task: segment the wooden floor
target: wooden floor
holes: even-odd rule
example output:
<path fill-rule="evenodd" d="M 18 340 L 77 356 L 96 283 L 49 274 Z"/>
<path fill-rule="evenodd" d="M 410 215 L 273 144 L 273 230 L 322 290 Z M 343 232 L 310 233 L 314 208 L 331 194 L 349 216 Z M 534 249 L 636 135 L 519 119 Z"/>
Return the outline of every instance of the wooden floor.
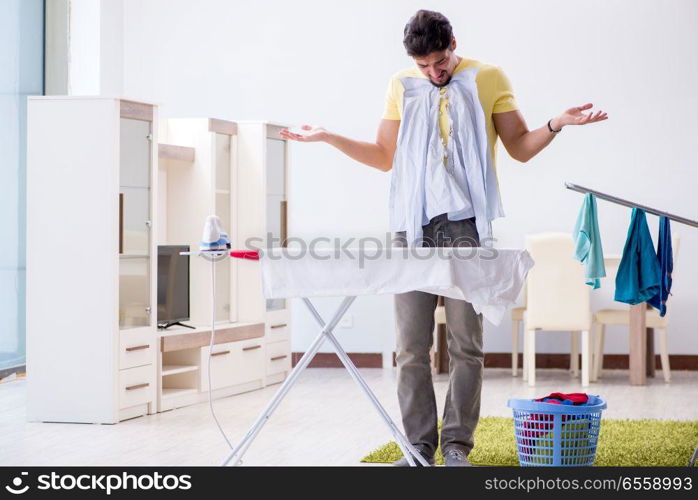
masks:
<path fill-rule="evenodd" d="M 0 465 L 219 465 L 228 450 L 213 421 L 206 403 L 131 420 L 115 425 L 26 423 L 26 379 L 0 384 Z M 362 456 L 390 439 L 386 426 L 344 369 L 316 368 L 306 370 L 248 451 L 243 463 L 251 465 L 358 465 Z M 608 418 L 698 420 L 698 372 L 673 372 L 671 384 L 664 384 L 661 374 L 644 387 L 632 387 L 627 385 L 627 371 L 607 370 L 600 381 L 591 385 L 586 392 L 598 394 L 607 399 L 609 408 L 604 416 Z M 505 369 L 486 369 L 482 395 L 481 415 L 512 416 L 506 404 L 508 398 L 542 396 L 554 391 L 579 392 L 582 387 L 564 370 L 538 370 L 537 388 L 531 389 Z M 216 412 L 233 444 L 242 436 L 280 385 L 275 385 L 261 390 L 215 401 Z M 395 370 L 361 369 L 362 373 L 391 416 L 400 424 L 395 388 Z M 448 378 L 440 375 L 435 381 L 437 402 L 442 409 Z"/>

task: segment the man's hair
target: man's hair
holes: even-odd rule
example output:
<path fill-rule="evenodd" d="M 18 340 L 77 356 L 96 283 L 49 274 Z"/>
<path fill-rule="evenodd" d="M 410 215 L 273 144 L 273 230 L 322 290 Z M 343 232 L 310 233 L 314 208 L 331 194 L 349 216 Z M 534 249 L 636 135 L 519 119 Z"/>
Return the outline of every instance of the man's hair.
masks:
<path fill-rule="evenodd" d="M 453 37 L 451 24 L 445 16 L 438 12 L 426 10 L 419 10 L 409 21 L 405 26 L 403 42 L 409 56 L 414 57 L 424 57 L 431 53 L 445 50 L 449 47 Z"/>

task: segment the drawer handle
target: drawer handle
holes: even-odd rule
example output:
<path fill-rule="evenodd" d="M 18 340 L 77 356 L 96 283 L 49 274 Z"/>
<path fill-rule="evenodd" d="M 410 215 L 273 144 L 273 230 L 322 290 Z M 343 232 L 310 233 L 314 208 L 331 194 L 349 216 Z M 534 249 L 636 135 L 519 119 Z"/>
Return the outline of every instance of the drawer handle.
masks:
<path fill-rule="evenodd" d="M 124 193 L 119 193 L 119 254 L 123 254 L 124 240 Z"/>
<path fill-rule="evenodd" d="M 140 350 L 149 348 L 150 346 L 148 343 L 147 345 L 143 345 L 131 347 L 127 347 L 125 350 L 128 352 Z"/>
<path fill-rule="evenodd" d="M 285 322 L 284 324 L 272 325 L 269 327 L 272 329 L 280 328 L 288 326 L 287 325 Z"/>
<path fill-rule="evenodd" d="M 222 351 L 211 353 L 211 356 L 216 356 L 229 354 L 232 351 L 228 350 L 224 350 L 226 351 Z"/>
<path fill-rule="evenodd" d="M 259 349 L 263 346 L 260 345 L 257 345 L 253 346 L 245 347 L 241 350 L 245 351 L 249 351 Z"/>
<path fill-rule="evenodd" d="M 283 355 L 279 356 L 276 356 L 271 358 L 271 361 L 275 361 L 284 359 L 288 357 L 288 355 Z"/>
<path fill-rule="evenodd" d="M 147 383 L 141 383 L 143 384 L 139 384 L 131 386 L 126 387 L 125 390 L 129 391 L 147 387 L 151 384 Z"/>

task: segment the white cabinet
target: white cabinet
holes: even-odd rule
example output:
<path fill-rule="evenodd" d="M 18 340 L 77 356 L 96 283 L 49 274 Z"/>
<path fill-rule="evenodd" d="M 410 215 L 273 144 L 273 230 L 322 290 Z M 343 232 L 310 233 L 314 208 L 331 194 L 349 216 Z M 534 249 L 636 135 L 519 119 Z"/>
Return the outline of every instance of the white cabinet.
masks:
<path fill-rule="evenodd" d="M 157 126 L 157 110 L 154 105 L 106 97 L 45 96 L 28 98 L 27 151 L 27 333 L 28 421 L 115 423 L 123 419 L 154 412 L 156 335 L 153 309 L 156 302 L 155 265 L 156 175 L 155 133 Z"/>
<path fill-rule="evenodd" d="M 281 245 L 286 237 L 287 181 L 288 145 L 278 134 L 282 126 L 259 122 L 233 122 L 209 118 L 170 118 L 160 122 L 159 200 L 162 213 L 157 241 L 161 244 L 198 246 L 206 216 L 216 214 L 229 234 L 233 248 L 244 249 L 256 243 L 259 248 L 268 232 L 275 240 L 272 245 Z M 215 263 L 216 299 L 215 307 L 216 339 L 211 362 L 212 397 L 223 397 L 258 388 L 284 379 L 290 366 L 290 313 L 285 300 L 265 302 L 261 287 L 261 275 L 258 263 L 223 258 Z M 206 400 L 208 396 L 208 330 L 212 321 L 211 264 L 203 259 L 191 258 L 190 263 L 190 322 L 197 330 L 184 331 L 174 329 L 163 331 L 158 361 L 159 371 L 158 409 L 162 411 Z M 286 341 L 271 347 L 270 355 L 267 345 Z"/>
<path fill-rule="evenodd" d="M 211 359 L 211 380 L 214 390 L 232 386 L 244 384 L 258 380 L 263 380 L 265 375 L 265 366 L 264 345 L 262 339 L 251 340 L 218 344 L 213 347 Z M 201 391 L 208 391 L 208 355 L 209 347 L 201 347 Z"/>
<path fill-rule="evenodd" d="M 161 200 L 165 215 L 162 221 L 164 226 L 159 233 L 159 244 L 178 245 L 189 245 L 193 251 L 198 249 L 206 216 L 213 214 L 218 215 L 234 246 L 237 242 L 232 232 L 238 220 L 238 211 L 236 207 L 236 171 L 234 162 L 237 127 L 234 122 L 207 118 L 174 118 L 160 121 L 159 141 L 165 145 L 192 148 L 194 152 L 194 162 L 161 158 L 159 167 Z M 190 322 L 195 325 L 209 325 L 211 321 L 211 264 L 202 259 L 190 258 Z M 231 259 L 223 259 L 215 264 L 216 298 L 215 322 L 225 324 L 237 321 L 237 305 L 234 282 L 236 262 Z"/>
<path fill-rule="evenodd" d="M 285 246 L 287 235 L 287 209 L 286 190 L 287 142 L 276 137 L 277 132 L 276 127 L 267 126 L 265 170 L 266 198 L 266 233 L 269 237 L 270 247 Z M 266 311 L 278 311 L 286 308 L 286 299 L 267 299 L 266 304 Z"/>
<path fill-rule="evenodd" d="M 123 369 L 137 367 L 150 364 L 153 362 L 156 345 L 156 339 L 152 336 L 152 331 L 144 329 L 136 329 L 129 331 L 122 331 L 120 335 L 119 356 L 119 368 Z"/>
<path fill-rule="evenodd" d="M 159 332 L 158 366 L 161 384 L 158 388 L 158 412 L 209 400 L 209 351 L 211 330 L 205 326 L 192 330 L 185 328 L 174 328 Z M 264 387 L 265 378 L 264 323 L 238 323 L 217 328 L 210 362 L 212 390 L 212 398 L 224 397 Z"/>
<path fill-rule="evenodd" d="M 270 343 L 266 344 L 266 382 L 269 384 L 280 382 L 286 378 L 290 372 L 292 363 L 290 342 L 287 340 L 283 341 Z"/>
<path fill-rule="evenodd" d="M 144 366 L 121 370 L 119 372 L 119 409 L 127 409 L 151 403 L 154 399 L 155 395 L 155 385 L 152 376 L 152 365 Z"/>
<path fill-rule="evenodd" d="M 236 232 L 236 241 L 244 248 L 264 248 L 285 246 L 288 238 L 288 196 L 289 144 L 278 133 L 286 126 L 267 122 L 238 122 L 237 165 L 237 193 L 240 210 Z M 266 383 L 275 383 L 283 379 L 287 373 L 286 364 L 290 367 L 291 359 L 289 336 L 291 321 L 289 302 L 285 299 L 264 300 L 261 286 L 259 262 L 241 260 L 238 264 L 238 288 L 246 291 L 238 295 L 238 315 L 241 320 L 250 321 L 262 319 L 265 323 L 265 332 L 267 376 Z"/>
<path fill-rule="evenodd" d="M 240 350 L 238 343 L 225 343 L 213 346 L 211 351 L 210 366 L 212 389 L 214 390 L 229 386 L 234 384 L 235 372 L 235 358 L 239 358 Z M 208 373 L 208 365 L 209 361 L 208 356 L 209 347 L 200 347 L 200 364 L 202 368 L 200 375 L 200 386 L 202 391 L 208 390 L 209 386 Z"/>
<path fill-rule="evenodd" d="M 235 385 L 240 384 L 245 384 L 257 380 L 263 380 L 265 375 L 264 364 L 265 351 L 262 339 L 256 339 L 251 341 L 247 341 L 239 344 L 240 349 L 239 354 L 235 360 L 235 368 L 233 374 L 233 382 Z"/>

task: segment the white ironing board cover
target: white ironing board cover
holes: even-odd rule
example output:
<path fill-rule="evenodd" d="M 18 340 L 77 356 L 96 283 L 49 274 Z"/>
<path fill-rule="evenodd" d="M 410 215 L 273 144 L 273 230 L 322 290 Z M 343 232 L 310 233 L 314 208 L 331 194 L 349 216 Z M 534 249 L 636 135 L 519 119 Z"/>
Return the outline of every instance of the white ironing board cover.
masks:
<path fill-rule="evenodd" d="M 514 304 L 524 284 L 528 272 L 535 263 L 527 250 L 478 247 L 389 247 L 381 249 L 334 249 L 315 249 L 311 252 L 306 249 L 274 248 L 259 251 L 264 294 L 266 298 L 281 298 L 327 296 L 348 296 L 403 293 L 416 290 L 470 302 L 476 311 L 493 324 L 499 325 L 508 307 Z"/>

